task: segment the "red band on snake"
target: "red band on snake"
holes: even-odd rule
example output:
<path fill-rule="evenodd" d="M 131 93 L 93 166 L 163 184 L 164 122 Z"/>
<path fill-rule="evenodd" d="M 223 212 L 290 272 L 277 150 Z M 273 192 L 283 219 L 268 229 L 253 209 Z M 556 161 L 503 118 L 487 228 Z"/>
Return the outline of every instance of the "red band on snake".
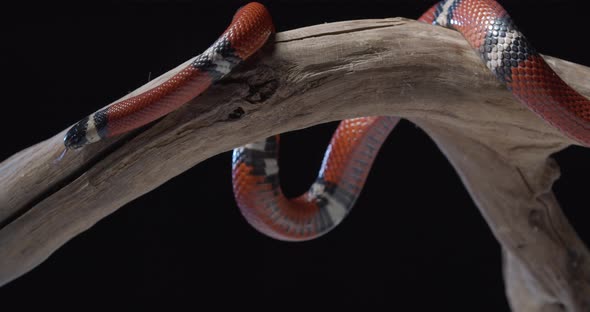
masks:
<path fill-rule="evenodd" d="M 261 232 L 277 239 L 295 241 L 308 240 L 327 233 L 345 218 L 361 191 L 373 161 L 381 145 L 397 122 L 395 117 L 362 117 L 342 121 L 331 140 L 317 179 L 308 192 L 294 199 L 286 199 L 281 192 L 277 166 L 279 135 L 235 149 L 233 155 L 233 187 L 238 206 L 248 222 Z M 485 64 L 519 101 L 571 138 L 586 146 L 590 146 L 590 101 L 575 91 L 558 77 L 517 28 L 505 10 L 495 0 L 444 0 L 430 8 L 419 20 L 426 23 L 447 27 L 459 31 L 480 56 Z M 229 27 L 215 43 L 176 75 L 147 91 L 111 105 L 80 121 L 71 128 L 63 140 L 67 149 L 75 148 L 140 127 L 169 113 L 207 89 L 211 84 L 225 76 L 237 65 L 259 49 L 274 30 L 270 16 L 260 3 L 250 3 L 238 11 Z"/>

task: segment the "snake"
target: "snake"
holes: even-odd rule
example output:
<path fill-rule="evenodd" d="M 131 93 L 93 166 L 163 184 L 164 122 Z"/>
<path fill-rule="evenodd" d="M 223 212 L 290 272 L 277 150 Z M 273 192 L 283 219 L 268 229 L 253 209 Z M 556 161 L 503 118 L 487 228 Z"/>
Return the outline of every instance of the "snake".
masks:
<path fill-rule="evenodd" d="M 232 176 L 234 196 L 243 217 L 258 231 L 273 238 L 286 241 L 304 241 L 320 237 L 335 228 L 349 213 L 360 194 L 379 149 L 400 119 L 393 116 L 375 116 L 348 119 L 340 122 L 328 146 L 317 177 L 308 191 L 294 199 L 285 197 L 280 188 L 278 159 L 280 134 L 236 148 L 232 155 Z M 492 73 L 518 100 L 548 123 L 570 138 L 584 146 L 590 146 L 590 101 L 566 84 L 550 67 L 520 31 L 504 8 L 495 0 L 443 0 L 433 5 L 418 20 L 425 23 L 449 28 L 460 32 Z M 74 124 L 67 132 L 64 138 L 65 150 L 78 149 L 95 142 L 131 131 L 163 117 L 205 91 L 214 83 L 220 80 L 264 46 L 275 31 L 270 13 L 261 3 L 253 2 L 240 8 L 235 14 L 229 26 L 209 48 L 189 61 L 187 65 L 172 76 L 143 92 L 111 104 Z"/>

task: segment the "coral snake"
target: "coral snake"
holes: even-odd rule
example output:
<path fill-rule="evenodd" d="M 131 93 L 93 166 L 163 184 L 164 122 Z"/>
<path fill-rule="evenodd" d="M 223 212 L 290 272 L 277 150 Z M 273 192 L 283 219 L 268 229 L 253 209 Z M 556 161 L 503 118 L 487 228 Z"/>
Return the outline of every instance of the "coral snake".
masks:
<path fill-rule="evenodd" d="M 296 198 L 288 199 L 281 192 L 277 162 L 279 142 L 279 135 L 234 149 L 233 154 L 233 189 L 238 205 L 248 222 L 261 232 L 277 239 L 292 241 L 308 240 L 326 233 L 340 223 L 349 212 L 360 193 L 373 161 L 380 147 L 398 121 L 396 117 L 363 117 L 341 121 L 328 147 L 317 179 L 306 193 Z M 590 145 L 590 101 L 563 82 L 529 43 L 503 8 L 495 0 L 445 0 L 436 4 L 420 17 L 420 21 L 453 29 L 459 31 L 480 56 L 485 64 L 519 101 L 571 138 L 586 146 Z M 263 4 L 251 3 L 239 9 L 229 26 L 216 42 L 172 77 L 145 92 L 109 105 L 78 122 L 68 131 L 64 139 L 66 150 L 79 148 L 87 144 L 130 131 L 168 114 L 204 91 L 213 83 L 221 79 L 260 48 L 275 30 L 270 16 Z"/>

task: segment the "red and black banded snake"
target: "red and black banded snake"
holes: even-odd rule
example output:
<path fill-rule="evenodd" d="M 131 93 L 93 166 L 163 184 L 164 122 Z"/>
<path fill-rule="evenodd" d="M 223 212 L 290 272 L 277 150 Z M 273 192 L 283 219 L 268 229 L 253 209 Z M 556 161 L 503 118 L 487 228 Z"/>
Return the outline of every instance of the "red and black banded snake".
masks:
<path fill-rule="evenodd" d="M 397 123 L 397 117 L 358 117 L 342 121 L 328 146 L 318 177 L 308 192 L 296 198 L 288 199 L 281 193 L 277 163 L 279 135 L 237 148 L 233 151 L 233 185 L 235 198 L 243 215 L 259 231 L 277 239 L 293 241 L 313 239 L 328 232 L 341 222 L 350 211 L 361 191 L 369 171 L 381 145 Z M 453 29 L 459 31 L 480 56 L 484 63 L 518 100 L 536 113 L 547 122 L 584 146 L 590 145 L 590 101 L 575 91 L 559 78 L 517 28 L 505 10 L 495 0 L 445 0 L 436 4 L 420 17 L 420 21 Z M 64 139 L 65 149 L 76 149 L 88 144 L 133 130 L 170 113 L 201 93 L 262 47 L 275 30 L 267 8 L 258 3 L 251 3 L 238 10 L 229 26 L 216 42 L 175 75 L 142 93 L 110 105 L 79 121 L 68 131 Z"/>

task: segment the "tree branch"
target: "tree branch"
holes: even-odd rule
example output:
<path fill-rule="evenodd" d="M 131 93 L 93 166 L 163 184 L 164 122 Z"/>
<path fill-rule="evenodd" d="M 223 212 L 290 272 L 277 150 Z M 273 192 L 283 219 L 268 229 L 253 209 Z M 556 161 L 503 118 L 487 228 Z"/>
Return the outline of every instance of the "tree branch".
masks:
<path fill-rule="evenodd" d="M 458 33 L 405 19 L 391 19 L 354 21 L 326 24 L 280 33 L 263 50 L 228 78 L 182 108 L 159 121 L 134 133 L 68 153 L 60 162 L 54 162 L 61 151 L 64 132 L 19 153 L 0 164 L 0 284 L 4 284 L 32 269 L 67 241 L 128 202 L 146 193 L 205 159 L 243 144 L 275 134 L 351 117 L 377 115 L 396 115 L 415 122 L 431 135 L 455 167 L 503 248 L 508 296 L 514 309 L 520 311 L 588 311 L 590 307 L 590 254 L 563 215 L 551 192 L 551 186 L 560 173 L 549 155 L 574 143 L 516 101 L 496 80 Z M 550 63 L 566 81 L 586 96 L 590 96 L 590 68 L 548 57 Z M 177 68 L 130 94 L 140 92 L 177 72 Z"/>

